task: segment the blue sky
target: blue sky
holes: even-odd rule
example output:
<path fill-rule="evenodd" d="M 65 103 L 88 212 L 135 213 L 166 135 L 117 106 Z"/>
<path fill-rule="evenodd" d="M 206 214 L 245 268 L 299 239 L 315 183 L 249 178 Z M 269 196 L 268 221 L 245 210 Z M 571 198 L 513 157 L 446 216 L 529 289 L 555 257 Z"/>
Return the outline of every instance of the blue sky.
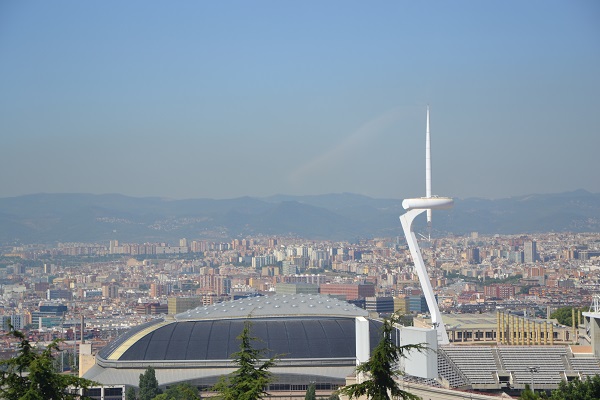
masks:
<path fill-rule="evenodd" d="M 499 198 L 534 193 L 551 193 L 581 188 L 600 193 L 600 3 L 596 1 L 508 1 L 479 1 L 176 1 L 3 1 L 0 10 L 0 197 L 42 192 L 124 193 L 128 195 L 179 198 L 257 196 L 351 192 L 377 197 L 398 198 L 424 195 L 424 137 L 426 104 L 432 109 L 433 194 L 467 197 Z"/>

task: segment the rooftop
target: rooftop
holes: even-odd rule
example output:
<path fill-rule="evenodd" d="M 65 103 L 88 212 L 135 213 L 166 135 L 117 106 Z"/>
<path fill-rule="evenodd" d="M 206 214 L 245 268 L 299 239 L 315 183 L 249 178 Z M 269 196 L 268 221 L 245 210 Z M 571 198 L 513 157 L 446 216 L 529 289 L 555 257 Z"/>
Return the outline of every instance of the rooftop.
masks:
<path fill-rule="evenodd" d="M 244 318 L 250 315 L 254 317 L 313 316 L 331 316 L 346 317 L 369 316 L 368 312 L 349 303 L 331 297 L 312 294 L 302 294 L 286 295 L 282 294 L 268 296 L 247 298 L 234 301 L 221 303 L 209 306 L 203 306 L 175 315 L 176 321 L 199 320 L 206 320 Z"/>

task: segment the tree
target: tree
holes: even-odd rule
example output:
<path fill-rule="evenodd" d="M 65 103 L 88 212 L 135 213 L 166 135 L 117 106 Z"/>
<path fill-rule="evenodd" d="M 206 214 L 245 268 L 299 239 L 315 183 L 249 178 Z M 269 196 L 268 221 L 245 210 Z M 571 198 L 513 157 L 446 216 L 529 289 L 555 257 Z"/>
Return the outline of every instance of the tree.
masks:
<path fill-rule="evenodd" d="M 557 319 L 558 322 L 563 325 L 572 326 L 572 307 L 562 307 L 551 313 L 550 318 L 555 319 Z"/>
<path fill-rule="evenodd" d="M 241 334 L 236 338 L 240 340 L 240 346 L 239 351 L 231 355 L 233 361 L 239 368 L 226 377 L 222 377 L 212 389 L 213 391 L 217 392 L 217 398 L 224 400 L 254 400 L 261 399 L 267 395 L 266 388 L 272 378 L 269 368 L 275 365 L 275 356 L 261 363 L 261 357 L 266 351 L 266 349 L 254 349 L 251 342 L 258 339 L 250 336 L 251 321 L 246 320 Z"/>
<path fill-rule="evenodd" d="M 183 383 L 171 387 L 162 394 L 160 394 L 152 400 L 200 400 L 198 389 L 194 387 L 187 383 Z"/>
<path fill-rule="evenodd" d="M 600 398 L 600 375 L 596 375 L 590 379 L 589 375 L 585 380 L 575 380 L 568 382 L 561 382 L 557 390 L 552 391 L 550 398 L 552 400 L 571 400 L 575 399 L 580 400 L 592 400 Z"/>
<path fill-rule="evenodd" d="M 310 384 L 307 389 L 305 396 L 305 400 L 317 400 L 316 395 L 316 387 L 314 383 L 310 383 Z"/>
<path fill-rule="evenodd" d="M 360 365 L 356 369 L 357 373 L 366 375 L 363 382 L 346 386 L 340 389 L 339 393 L 349 396 L 350 399 L 354 398 L 358 398 L 366 395 L 368 399 L 377 400 L 388 400 L 399 397 L 403 399 L 415 400 L 419 399 L 419 397 L 401 389 L 394 378 L 403 374 L 396 367 L 397 362 L 402 358 L 406 357 L 406 353 L 410 351 L 425 351 L 426 347 L 420 344 L 399 346 L 393 341 L 395 327 L 394 326 L 398 319 L 398 315 L 394 314 L 388 319 L 384 319 L 381 331 L 381 338 L 378 344 L 373 350 L 372 354 L 368 361 Z"/>
<path fill-rule="evenodd" d="M 529 290 L 534 287 L 536 286 L 532 285 L 524 285 L 526 286 L 522 286 L 519 291 L 519 294 L 525 294 L 525 295 L 529 294 Z"/>
<path fill-rule="evenodd" d="M 128 387 L 126 391 L 126 400 L 137 400 L 137 398 L 135 388 L 131 387 Z"/>
<path fill-rule="evenodd" d="M 50 399 L 57 400 L 82 399 L 77 393 L 79 389 L 91 387 L 95 382 L 75 376 L 58 373 L 53 369 L 54 354 L 59 351 L 60 340 L 54 340 L 51 344 L 41 351 L 36 351 L 21 331 L 14 330 L 9 324 L 9 335 L 19 339 L 17 356 L 0 362 L 1 373 L 0 378 L 0 398 L 7 400 L 45 400 Z"/>
<path fill-rule="evenodd" d="M 155 369 L 152 367 L 148 367 L 143 374 L 140 374 L 139 381 L 139 387 L 138 400 L 150 400 L 154 399 L 158 395 L 163 392 L 159 389 L 158 379 L 157 381 L 155 374 Z"/>

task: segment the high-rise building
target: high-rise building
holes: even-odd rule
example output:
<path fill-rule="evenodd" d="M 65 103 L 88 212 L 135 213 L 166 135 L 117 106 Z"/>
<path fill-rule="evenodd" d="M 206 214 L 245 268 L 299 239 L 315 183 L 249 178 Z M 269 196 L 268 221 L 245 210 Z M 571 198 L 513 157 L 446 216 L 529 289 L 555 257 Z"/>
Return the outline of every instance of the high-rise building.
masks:
<path fill-rule="evenodd" d="M 379 313 L 379 314 L 386 313 L 392 314 L 395 310 L 394 309 L 394 297 L 366 297 L 366 310 Z"/>
<path fill-rule="evenodd" d="M 200 296 L 196 297 L 172 297 L 168 298 L 168 314 L 172 315 L 181 313 L 195 308 L 203 305 L 203 298 Z"/>
<path fill-rule="evenodd" d="M 11 318 L 11 323 L 14 329 L 19 330 L 23 330 L 24 326 L 28 324 L 28 319 L 26 315 L 22 314 L 14 314 L 10 316 Z"/>
<path fill-rule="evenodd" d="M 527 263 L 533 263 L 537 261 L 538 259 L 536 242 L 532 240 L 530 241 L 525 241 L 524 244 L 524 262 Z"/>
<path fill-rule="evenodd" d="M 486 297 L 490 297 L 502 299 L 508 299 L 515 296 L 515 286 L 508 284 L 493 284 L 495 285 L 485 286 L 484 289 L 484 294 Z"/>
<path fill-rule="evenodd" d="M 470 264 L 478 264 L 481 262 L 479 248 L 468 248 L 467 251 L 467 262 Z"/>
<path fill-rule="evenodd" d="M 118 296 L 119 290 L 117 285 L 111 284 L 104 284 L 106 285 L 102 285 L 102 297 L 107 298 L 117 298 Z"/>
<path fill-rule="evenodd" d="M 429 312 L 429 308 L 427 304 L 426 297 L 423 295 L 413 295 L 409 296 L 409 311 L 412 312 L 420 313 Z"/>
<path fill-rule="evenodd" d="M 57 289 L 48 289 L 46 293 L 46 296 L 47 300 L 58 300 L 63 299 L 68 300 L 72 300 L 72 298 L 73 294 L 71 290 Z"/>
<path fill-rule="evenodd" d="M 320 293 L 324 295 L 338 295 L 345 296 L 346 300 L 352 300 L 369 297 L 375 297 L 375 285 L 369 284 L 325 284 L 320 286 Z"/>
<path fill-rule="evenodd" d="M 149 295 L 153 298 L 157 298 L 162 296 L 169 295 L 171 292 L 172 287 L 170 283 L 165 284 L 151 283 L 150 288 Z"/>
<path fill-rule="evenodd" d="M 31 317 L 31 323 L 38 327 L 49 327 L 56 326 L 60 325 L 63 318 L 67 311 L 67 306 L 59 303 L 47 302 L 49 303 L 40 303 L 39 311 L 32 312 Z"/>
<path fill-rule="evenodd" d="M 319 294 L 319 286 L 315 284 L 303 283 L 278 283 L 276 286 L 276 294 L 297 294 L 301 293 L 308 294 Z"/>
<path fill-rule="evenodd" d="M 409 297 L 405 295 L 399 295 L 401 296 L 394 297 L 394 311 L 399 313 L 402 314 L 407 314 L 410 312 L 410 308 Z"/>
<path fill-rule="evenodd" d="M 44 274 L 51 274 L 53 270 L 53 265 L 51 264 L 45 263 L 44 266 Z"/>

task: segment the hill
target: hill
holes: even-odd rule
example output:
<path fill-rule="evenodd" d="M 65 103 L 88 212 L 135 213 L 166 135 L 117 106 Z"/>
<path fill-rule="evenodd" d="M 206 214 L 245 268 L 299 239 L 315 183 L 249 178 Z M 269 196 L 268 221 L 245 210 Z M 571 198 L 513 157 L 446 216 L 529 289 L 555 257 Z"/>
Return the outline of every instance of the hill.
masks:
<path fill-rule="evenodd" d="M 374 237 L 392 237 L 402 235 L 398 217 L 403 212 L 400 199 L 377 199 L 349 193 L 310 196 L 290 196 L 280 195 L 263 198 L 244 197 L 224 200 L 202 199 L 175 200 L 154 197 L 138 198 L 115 194 L 96 195 L 86 194 L 38 194 L 0 199 L 0 243 L 104 242 L 113 239 L 129 242 L 175 241 L 180 238 L 219 240 L 258 235 L 294 235 L 314 239 L 351 240 Z M 472 198 L 455 200 L 455 207 L 451 210 L 434 212 L 435 234 L 464 234 L 474 230 L 486 234 L 512 234 L 557 231 L 600 232 L 600 195 L 581 190 L 571 192 L 552 194 L 538 194 L 494 200 Z M 422 230 L 425 220 L 421 218 L 417 227 Z"/>

